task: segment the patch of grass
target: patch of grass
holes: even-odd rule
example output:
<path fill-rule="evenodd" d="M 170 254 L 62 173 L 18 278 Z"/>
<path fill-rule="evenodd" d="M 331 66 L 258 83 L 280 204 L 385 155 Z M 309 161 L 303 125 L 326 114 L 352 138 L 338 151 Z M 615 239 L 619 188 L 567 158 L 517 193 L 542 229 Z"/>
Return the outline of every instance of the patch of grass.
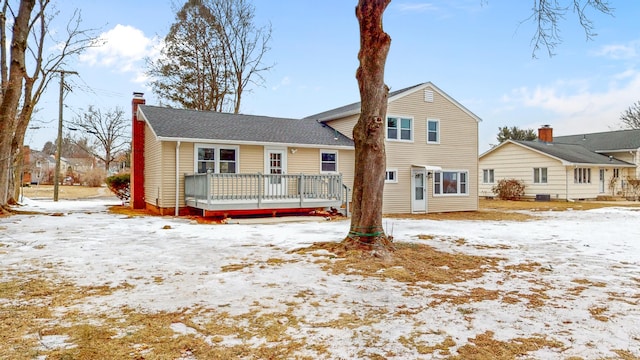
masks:
<path fill-rule="evenodd" d="M 488 331 L 482 334 L 479 334 L 474 338 L 469 339 L 470 344 L 466 344 L 457 349 L 458 355 L 450 357 L 451 360 L 507 360 L 516 359 L 524 357 L 530 352 L 546 348 L 564 349 L 564 345 L 561 342 L 550 340 L 543 336 L 539 336 L 527 338 L 515 338 L 508 341 L 501 341 L 494 339 L 494 332 Z"/>
<path fill-rule="evenodd" d="M 307 248 L 296 250 L 300 253 L 320 253 L 324 255 L 324 259 L 316 260 L 317 263 L 321 263 L 326 271 L 335 274 L 358 275 L 367 277 L 388 278 L 405 283 L 413 284 L 420 283 L 445 283 L 460 282 L 481 277 L 490 269 L 495 269 L 502 258 L 477 256 L 458 253 L 451 253 L 439 251 L 428 245 L 409 243 L 395 243 L 396 250 L 391 258 L 375 258 L 359 251 L 347 250 L 342 243 L 327 242 L 329 243 L 317 243 Z"/>
<path fill-rule="evenodd" d="M 70 186 L 59 186 L 59 199 L 75 200 L 84 198 L 105 197 L 115 196 L 105 187 Z M 28 198 L 46 198 L 53 199 L 54 185 L 33 185 L 22 188 L 22 195 Z"/>
<path fill-rule="evenodd" d="M 425 335 L 432 335 L 425 333 L 415 331 L 406 336 L 401 336 L 398 340 L 401 344 L 408 348 L 416 350 L 419 354 L 426 355 L 432 355 L 436 353 L 441 356 L 450 355 L 450 349 L 456 345 L 456 344 L 452 337 L 448 336 L 440 342 L 430 346 L 429 343 L 421 338 Z"/>

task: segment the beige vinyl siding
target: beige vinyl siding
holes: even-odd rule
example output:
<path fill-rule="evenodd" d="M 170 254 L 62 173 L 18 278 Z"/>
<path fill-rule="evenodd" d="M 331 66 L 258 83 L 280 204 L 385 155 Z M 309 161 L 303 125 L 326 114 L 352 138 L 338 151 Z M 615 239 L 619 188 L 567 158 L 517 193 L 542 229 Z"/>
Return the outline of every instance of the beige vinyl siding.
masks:
<path fill-rule="evenodd" d="M 176 175 L 176 142 L 161 142 L 162 164 L 162 170 L 160 180 L 160 190 L 157 194 L 159 206 L 163 208 L 170 208 L 175 207 L 175 191 L 176 181 L 175 183 Z"/>
<path fill-rule="evenodd" d="M 295 154 L 288 150 L 287 157 L 287 173 L 293 175 L 302 173 L 307 174 L 320 174 L 320 150 L 315 148 L 296 148 Z M 338 157 L 338 162 L 340 162 L 339 155 Z"/>
<path fill-rule="evenodd" d="M 241 145 L 239 149 L 239 158 L 240 164 L 239 173 L 264 173 L 264 147 L 257 145 Z"/>
<path fill-rule="evenodd" d="M 144 184 L 145 202 L 155 206 L 159 206 L 162 178 L 163 165 L 162 154 L 162 146 L 161 142 L 156 140 L 150 127 L 145 124 L 144 162 Z"/>
<path fill-rule="evenodd" d="M 347 137 L 353 140 L 353 128 L 357 122 L 360 114 L 357 114 L 346 117 L 334 120 L 328 121 L 327 124 Z"/>
<path fill-rule="evenodd" d="M 343 180 L 343 184 L 352 189 L 353 185 L 355 153 L 354 150 L 350 150 L 342 149 L 338 150 L 327 148 L 298 148 L 293 155 L 289 149 L 287 156 L 288 167 L 287 174 L 297 174 L 301 173 L 308 174 L 321 174 L 321 158 L 320 156 L 321 150 L 336 151 L 338 154 L 337 160 L 338 164 L 338 172 L 342 174 Z M 349 201 L 351 198 L 351 191 L 349 194 Z"/>
<path fill-rule="evenodd" d="M 411 213 L 411 165 L 420 165 L 439 166 L 445 171 L 468 171 L 468 195 L 444 196 L 433 196 L 433 177 L 427 180 L 427 212 L 470 211 L 478 209 L 478 196 L 477 191 L 478 125 L 477 121 L 455 104 L 434 90 L 434 102 L 424 102 L 424 91 L 420 90 L 396 100 L 389 104 L 387 113 L 394 116 L 409 117 L 413 119 L 413 142 L 393 141 L 386 141 L 387 168 L 398 168 L 398 183 L 386 183 L 383 213 Z M 439 119 L 439 144 L 427 144 L 427 119 Z"/>
<path fill-rule="evenodd" d="M 194 147 L 192 142 L 181 142 L 179 152 L 180 152 L 179 165 L 179 177 L 180 181 L 179 188 L 179 201 L 178 203 L 180 207 L 185 207 L 184 198 L 184 174 L 189 174 L 193 173 L 194 165 L 194 153 L 193 151 Z M 171 185 L 169 191 L 172 193 L 167 195 L 168 202 L 170 207 L 175 207 L 175 189 L 174 185 L 175 181 L 175 173 L 173 173 Z M 170 143 L 169 149 L 174 150 L 174 160 L 175 158 L 175 149 L 176 143 Z M 172 172 L 175 172 L 175 162 L 173 168 Z"/>
<path fill-rule="evenodd" d="M 480 169 L 478 178 L 479 184 L 479 192 L 480 196 L 494 196 L 490 188 L 496 184 L 482 184 L 482 169 L 494 169 L 494 175 L 495 183 L 502 179 L 515 179 L 523 181 L 525 185 L 525 196 L 534 198 L 536 194 L 547 194 L 551 195 L 552 199 L 565 199 L 567 187 L 573 185 L 573 172 L 568 176 L 566 168 L 560 161 L 550 157 L 515 144 L 508 143 L 504 145 L 498 150 L 485 155 L 480 160 L 479 167 Z M 547 184 L 537 184 L 533 182 L 534 168 L 547 168 Z"/>
<path fill-rule="evenodd" d="M 568 199 L 595 199 L 598 195 L 605 194 L 607 190 L 606 179 L 606 171 L 605 174 L 605 188 L 603 193 L 600 192 L 599 167 L 587 166 L 577 166 L 580 168 L 586 168 L 591 169 L 591 183 L 574 183 L 574 174 L 573 167 L 569 167 L 567 172 L 569 183 L 568 192 Z"/>

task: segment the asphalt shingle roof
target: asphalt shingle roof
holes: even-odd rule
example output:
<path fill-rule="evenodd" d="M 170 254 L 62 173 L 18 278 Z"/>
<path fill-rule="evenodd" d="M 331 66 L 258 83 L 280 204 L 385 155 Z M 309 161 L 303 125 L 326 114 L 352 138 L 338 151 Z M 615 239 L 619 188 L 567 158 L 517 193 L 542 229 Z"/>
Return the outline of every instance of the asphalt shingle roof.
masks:
<path fill-rule="evenodd" d="M 326 119 L 332 119 L 342 114 L 354 112 L 360 112 L 361 102 L 356 102 L 350 104 L 329 110 L 309 116 L 305 117 L 305 119 L 318 119 L 322 121 Z M 415 85 L 394 91 L 389 92 L 388 98 L 391 98 L 404 92 L 420 86 L 425 83 L 421 83 Z"/>
<path fill-rule="evenodd" d="M 622 130 L 596 133 L 572 135 L 566 136 L 557 136 L 553 138 L 553 143 L 575 144 L 583 146 L 592 151 L 603 152 L 617 150 L 637 150 L 640 146 L 640 129 L 635 130 Z"/>
<path fill-rule="evenodd" d="M 626 162 L 618 160 L 614 158 L 611 159 L 607 156 L 596 153 L 581 145 L 557 143 L 558 142 L 549 143 L 538 141 L 513 141 L 515 142 L 557 158 L 561 159 L 567 162 L 577 164 L 592 164 L 626 166 L 633 165 Z"/>
<path fill-rule="evenodd" d="M 287 144 L 338 146 L 354 147 L 352 140 L 328 126 L 311 119 L 294 119 L 203 111 L 176 109 L 146 105 L 140 105 L 139 109 L 156 135 L 161 138 L 172 139 L 215 140 Z"/>

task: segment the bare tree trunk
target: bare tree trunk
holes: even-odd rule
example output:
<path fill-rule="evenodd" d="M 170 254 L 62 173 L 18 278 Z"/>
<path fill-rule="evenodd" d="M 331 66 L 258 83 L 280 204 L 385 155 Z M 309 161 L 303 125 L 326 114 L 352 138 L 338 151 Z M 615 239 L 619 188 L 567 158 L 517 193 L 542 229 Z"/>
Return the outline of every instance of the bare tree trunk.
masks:
<path fill-rule="evenodd" d="M 361 98 L 361 113 L 353 132 L 355 147 L 355 166 L 352 215 L 350 232 L 345 241 L 348 246 L 368 250 L 377 250 L 381 247 L 387 251 L 392 248 L 390 240 L 386 235 L 382 226 L 382 210 L 384 183 L 386 168 L 385 138 L 384 134 L 388 95 L 388 88 L 384 82 L 384 71 L 391 40 L 382 27 L 383 12 L 391 0 L 360 0 L 356 8 L 356 16 L 360 25 L 360 50 L 358 56 L 360 64 L 356 74 Z"/>
<path fill-rule="evenodd" d="M 0 207 L 6 205 L 10 196 L 9 189 L 10 179 L 13 173 L 12 164 L 12 154 L 11 149 L 15 131 L 17 110 L 22 93 L 22 86 L 24 77 L 26 73 L 25 58 L 25 53 L 27 46 L 27 39 L 29 32 L 29 22 L 32 11 L 35 5 L 35 0 L 21 0 L 18 14 L 13 25 L 13 37 L 11 45 L 11 58 L 9 66 L 9 73 L 7 85 L 0 103 Z"/>

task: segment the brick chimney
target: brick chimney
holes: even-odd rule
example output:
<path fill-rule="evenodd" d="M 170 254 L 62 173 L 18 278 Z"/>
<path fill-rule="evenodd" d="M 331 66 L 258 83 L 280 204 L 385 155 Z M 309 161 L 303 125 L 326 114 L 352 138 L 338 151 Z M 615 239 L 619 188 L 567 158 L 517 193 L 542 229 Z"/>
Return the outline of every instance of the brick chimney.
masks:
<path fill-rule="evenodd" d="M 539 141 L 547 143 L 552 143 L 553 141 L 553 128 L 548 125 L 542 125 L 538 130 L 538 137 Z"/>
<path fill-rule="evenodd" d="M 145 122 L 138 119 L 137 113 L 139 105 L 145 104 L 144 94 L 140 92 L 134 92 L 132 102 L 132 146 L 131 163 L 130 186 L 130 204 L 133 209 L 145 209 L 144 186 L 144 160 Z"/>

